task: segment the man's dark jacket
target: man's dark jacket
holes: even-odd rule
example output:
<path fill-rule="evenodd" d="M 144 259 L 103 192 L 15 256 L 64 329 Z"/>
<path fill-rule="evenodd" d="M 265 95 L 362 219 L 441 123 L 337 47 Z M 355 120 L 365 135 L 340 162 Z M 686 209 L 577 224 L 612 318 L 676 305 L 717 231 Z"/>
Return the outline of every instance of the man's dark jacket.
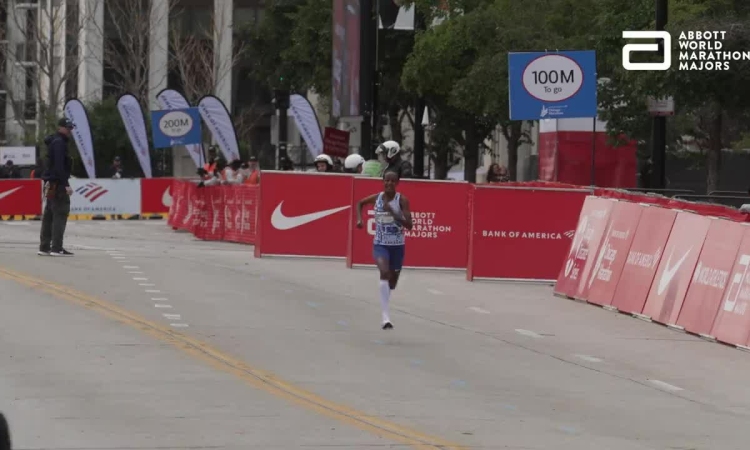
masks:
<path fill-rule="evenodd" d="M 72 162 L 68 155 L 68 142 L 69 138 L 61 133 L 57 132 L 44 139 L 48 149 L 47 154 L 46 169 L 42 177 L 43 181 L 57 182 L 60 187 L 65 187 L 69 186 L 69 179 L 71 174 Z"/>
<path fill-rule="evenodd" d="M 409 161 L 399 158 L 392 162 L 389 162 L 387 166 L 383 172 L 383 177 L 387 171 L 396 171 L 399 175 L 399 179 L 406 178 L 414 178 L 413 169 L 412 165 Z"/>

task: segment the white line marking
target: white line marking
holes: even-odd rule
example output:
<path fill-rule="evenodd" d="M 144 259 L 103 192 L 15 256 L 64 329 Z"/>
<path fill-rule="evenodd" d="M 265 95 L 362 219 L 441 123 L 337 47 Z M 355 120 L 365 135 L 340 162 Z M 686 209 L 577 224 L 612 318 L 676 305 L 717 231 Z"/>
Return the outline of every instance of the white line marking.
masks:
<path fill-rule="evenodd" d="M 487 310 L 479 307 L 475 307 L 473 306 L 468 308 L 469 309 L 472 311 L 482 314 L 490 314 L 490 311 Z"/>
<path fill-rule="evenodd" d="M 154 290 L 148 289 L 144 291 L 147 293 L 161 293 L 161 291 L 159 290 Z"/>
<path fill-rule="evenodd" d="M 155 286 L 155 284 L 151 283 L 139 283 L 139 286 L 150 287 Z"/>
<path fill-rule="evenodd" d="M 175 327 L 181 328 L 182 327 L 188 327 L 188 324 L 180 323 L 170 323 L 170 326 Z"/>
<path fill-rule="evenodd" d="M 179 314 L 163 314 L 163 316 L 169 320 L 181 320 L 181 315 Z"/>
<path fill-rule="evenodd" d="M 152 297 L 151 300 L 154 301 L 158 302 L 161 301 L 168 301 L 168 299 L 163 297 Z"/>
<path fill-rule="evenodd" d="M 439 291 L 440 290 L 431 289 L 427 289 L 428 292 L 434 295 L 443 295 L 443 292 Z"/>
<path fill-rule="evenodd" d="M 651 379 L 647 380 L 656 386 L 660 387 L 666 390 L 673 391 L 682 391 L 683 389 L 679 387 L 670 384 L 659 380 Z"/>
<path fill-rule="evenodd" d="M 122 267 L 125 269 L 139 269 L 139 266 L 126 265 Z"/>
<path fill-rule="evenodd" d="M 590 362 L 599 363 L 597 362 L 602 362 L 602 359 L 587 355 L 579 354 L 577 354 L 573 356 L 575 356 L 583 360 Z"/>
<path fill-rule="evenodd" d="M 133 280 L 136 281 L 148 281 L 148 278 L 140 277 L 133 277 Z"/>
<path fill-rule="evenodd" d="M 532 331 L 523 329 L 516 329 L 515 331 L 520 334 L 528 337 L 541 338 L 542 336 Z"/>
<path fill-rule="evenodd" d="M 29 223 L 25 222 L 7 221 L 3 222 L 7 225 L 15 226 L 24 225 L 29 225 Z"/>
<path fill-rule="evenodd" d="M 156 308 L 160 308 L 171 309 L 172 307 L 171 305 L 165 304 L 158 304 L 158 303 L 154 305 Z"/>
<path fill-rule="evenodd" d="M 141 275 L 145 273 L 141 271 L 130 271 L 127 273 L 132 274 L 141 274 Z"/>
<path fill-rule="evenodd" d="M 123 256 L 113 256 L 113 259 L 119 260 L 123 260 L 128 258 L 124 256 Z"/>

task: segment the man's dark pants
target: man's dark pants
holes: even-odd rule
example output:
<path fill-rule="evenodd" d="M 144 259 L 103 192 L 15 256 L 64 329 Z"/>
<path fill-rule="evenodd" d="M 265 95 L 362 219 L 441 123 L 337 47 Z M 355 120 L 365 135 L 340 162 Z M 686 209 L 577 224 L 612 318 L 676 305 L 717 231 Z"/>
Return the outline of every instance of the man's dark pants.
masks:
<path fill-rule="evenodd" d="M 63 187 L 58 187 L 53 197 L 47 199 L 42 219 L 42 224 L 40 238 L 40 251 L 49 252 L 60 252 L 63 248 L 63 240 L 70 208 L 70 197 Z"/>

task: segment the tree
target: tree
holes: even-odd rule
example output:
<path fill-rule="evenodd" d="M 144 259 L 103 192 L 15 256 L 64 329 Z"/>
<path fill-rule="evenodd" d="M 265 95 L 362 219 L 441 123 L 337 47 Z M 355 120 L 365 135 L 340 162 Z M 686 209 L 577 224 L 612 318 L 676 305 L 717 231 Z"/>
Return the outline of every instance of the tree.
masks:
<path fill-rule="evenodd" d="M 0 46 L 0 61 L 6 61 L 6 68 L 0 74 L 3 78 L 2 84 L 7 87 L 7 102 L 11 104 L 13 117 L 24 131 L 22 136 L 16 136 L 14 140 L 29 143 L 40 142 L 49 126 L 61 112 L 66 97 L 72 97 L 77 90 L 74 81 L 82 60 L 72 56 L 82 54 L 80 43 L 84 25 L 90 20 L 95 11 L 78 9 L 75 5 L 62 2 L 47 2 L 25 3 L 10 1 L 0 4 L 0 15 L 8 17 L 6 35 L 9 43 Z"/>
<path fill-rule="evenodd" d="M 598 53 L 606 56 L 600 60 L 611 82 L 601 98 L 603 109 L 602 115 L 608 121 L 611 134 L 624 134 L 639 141 L 641 154 L 649 156 L 651 124 L 645 107 L 648 97 L 674 96 L 676 109 L 674 118 L 669 120 L 668 148 L 675 152 L 688 144 L 702 151 L 707 169 L 707 191 L 718 189 L 722 149 L 732 148 L 750 128 L 747 119 L 748 111 L 745 101 L 750 95 L 750 61 L 733 61 L 730 70 L 716 71 L 688 71 L 679 69 L 680 49 L 676 42 L 681 30 L 727 30 L 723 51 L 746 51 L 750 44 L 747 21 L 750 16 L 750 4 L 731 0 L 673 0 L 670 4 L 670 17 L 667 29 L 672 32 L 674 44 L 672 50 L 673 68 L 665 72 L 626 72 L 616 58 L 622 44 L 620 29 L 653 29 L 653 1 L 638 0 L 641 4 L 636 8 L 615 0 L 604 0 L 599 15 L 600 30 L 603 37 Z"/>
<path fill-rule="evenodd" d="M 144 106 L 148 104 L 149 84 L 158 84 L 165 80 L 149 80 L 149 56 L 153 49 L 167 44 L 151 40 L 154 30 L 169 25 L 169 18 L 175 8 L 176 0 L 166 0 L 166 7 L 153 14 L 150 0 L 118 0 L 104 3 L 104 14 L 103 27 L 96 30 L 99 39 L 103 42 L 102 63 L 104 70 L 113 76 L 104 78 L 106 87 L 120 94 L 128 92 L 136 96 Z"/>

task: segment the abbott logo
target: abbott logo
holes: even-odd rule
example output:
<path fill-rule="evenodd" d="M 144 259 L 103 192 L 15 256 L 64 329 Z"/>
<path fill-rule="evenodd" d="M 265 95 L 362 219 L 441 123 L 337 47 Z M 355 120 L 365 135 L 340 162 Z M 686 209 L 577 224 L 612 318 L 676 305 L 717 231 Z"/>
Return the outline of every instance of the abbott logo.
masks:
<path fill-rule="evenodd" d="M 671 66 L 671 35 L 665 31 L 623 31 L 621 36 L 625 39 L 664 39 L 664 61 L 661 63 L 635 63 L 630 61 L 630 53 L 638 51 L 658 52 L 659 48 L 658 43 L 638 44 L 627 44 L 623 46 L 622 57 L 622 64 L 625 69 L 629 71 L 645 70 L 662 71 L 668 70 Z"/>

